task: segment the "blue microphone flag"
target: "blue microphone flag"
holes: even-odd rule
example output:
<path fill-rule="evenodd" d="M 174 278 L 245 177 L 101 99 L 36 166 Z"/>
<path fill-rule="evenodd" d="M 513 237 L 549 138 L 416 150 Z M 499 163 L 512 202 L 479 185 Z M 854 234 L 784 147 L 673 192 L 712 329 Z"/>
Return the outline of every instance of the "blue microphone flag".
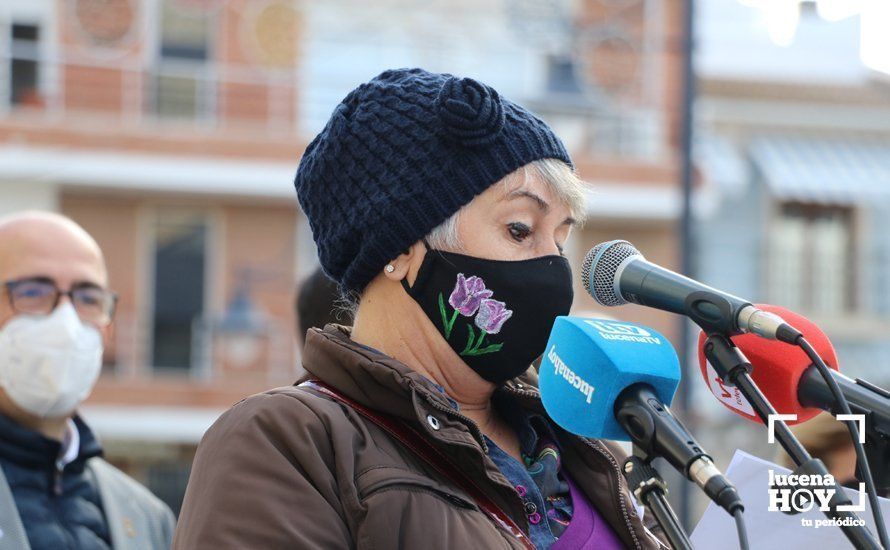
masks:
<path fill-rule="evenodd" d="M 556 319 L 539 370 L 539 386 L 545 408 L 553 420 L 567 431 L 587 437 L 629 441 L 629 437 L 615 420 L 614 405 L 620 393 L 631 384 L 642 383 L 650 385 L 660 400 L 669 406 L 680 381 L 680 366 L 676 352 L 668 340 L 654 329 L 631 323 L 618 321 L 561 316 Z"/>

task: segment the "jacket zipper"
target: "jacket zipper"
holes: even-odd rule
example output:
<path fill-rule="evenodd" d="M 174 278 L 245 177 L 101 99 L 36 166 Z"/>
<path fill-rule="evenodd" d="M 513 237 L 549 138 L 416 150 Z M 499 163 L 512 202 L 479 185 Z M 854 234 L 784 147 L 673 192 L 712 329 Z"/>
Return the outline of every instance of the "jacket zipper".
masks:
<path fill-rule="evenodd" d="M 616 498 L 624 520 L 629 532 L 633 539 L 635 547 L 638 550 L 642 548 L 631 521 L 627 509 L 627 505 L 623 496 L 624 482 L 620 466 L 611 454 L 606 450 L 601 448 L 593 442 L 583 437 L 577 436 L 583 443 L 604 457 L 612 466 L 614 473 L 613 479 L 617 478 L 619 491 Z M 504 389 L 511 393 L 522 396 L 540 400 L 540 396 L 538 392 L 519 389 L 504 385 Z"/>
<path fill-rule="evenodd" d="M 624 481 L 620 466 L 610 453 L 596 445 L 588 439 L 578 436 L 579 440 L 605 458 L 610 463 L 614 474 L 612 478 L 617 479 L 619 491 L 615 496 L 627 528 L 633 540 L 636 549 L 640 550 L 642 546 L 632 524 L 623 495 L 624 489 Z M 435 409 L 459 418 L 473 430 L 474 435 L 481 445 L 486 454 L 488 453 L 487 446 L 481 432 L 475 422 L 452 408 L 437 402 L 435 398 L 427 396 L 427 400 Z M 539 400 L 540 396 L 538 392 L 519 389 L 504 385 L 504 389 L 510 393 Z"/>
<path fill-rule="evenodd" d="M 62 482 L 62 478 L 63 470 L 57 466 L 53 469 L 53 492 L 55 496 L 61 496 L 63 492 Z"/>
<path fill-rule="evenodd" d="M 641 549 L 642 547 L 634 530 L 628 513 L 625 499 L 623 496 L 624 482 L 620 467 L 612 455 L 606 450 L 601 448 L 588 439 L 578 436 L 578 438 L 591 448 L 596 450 L 610 462 L 616 475 L 613 479 L 617 477 L 619 492 L 616 496 L 626 524 L 631 535 L 634 541 L 635 548 Z"/>
<path fill-rule="evenodd" d="M 463 415 L 458 411 L 453 408 L 440 403 L 432 395 L 426 395 L 426 390 L 414 386 L 414 390 L 419 392 L 426 397 L 427 402 L 435 409 L 447 414 L 455 417 L 461 420 L 469 427 L 486 455 L 488 454 L 488 447 L 484 440 L 484 436 L 481 431 L 473 420 Z M 528 534 L 528 524 L 524 533 Z M 517 522 L 517 527 L 521 528 Z"/>
<path fill-rule="evenodd" d="M 473 420 L 463 415 L 458 411 L 452 408 L 437 402 L 436 398 L 426 394 L 426 389 L 422 389 L 415 386 L 414 389 L 426 397 L 427 402 L 439 411 L 455 417 L 463 421 L 471 430 L 478 443 L 480 444 L 484 453 L 488 455 L 488 448 L 481 431 Z"/>

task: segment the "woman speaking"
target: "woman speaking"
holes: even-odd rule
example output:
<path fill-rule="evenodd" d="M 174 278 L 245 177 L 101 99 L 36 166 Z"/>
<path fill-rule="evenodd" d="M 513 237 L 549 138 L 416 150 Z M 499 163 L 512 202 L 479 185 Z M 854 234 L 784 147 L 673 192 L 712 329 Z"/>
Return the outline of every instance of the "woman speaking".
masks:
<path fill-rule="evenodd" d="M 305 152 L 294 180 L 299 200 L 309 221 L 323 269 L 354 303 L 354 327 L 331 325 L 308 332 L 302 361 L 309 380 L 249 397 L 234 406 L 210 428 L 198 449 L 174 542 L 175 548 L 378 548 L 487 548 L 656 548 L 663 545 L 645 525 L 619 470 L 623 457 L 616 445 L 567 434 L 550 421 L 542 406 L 531 362 L 543 352 L 555 317 L 568 314 L 572 301 L 572 277 L 561 248 L 583 213 L 584 191 L 563 145 L 544 122 L 479 81 L 415 69 L 388 70 L 349 93 Z"/>

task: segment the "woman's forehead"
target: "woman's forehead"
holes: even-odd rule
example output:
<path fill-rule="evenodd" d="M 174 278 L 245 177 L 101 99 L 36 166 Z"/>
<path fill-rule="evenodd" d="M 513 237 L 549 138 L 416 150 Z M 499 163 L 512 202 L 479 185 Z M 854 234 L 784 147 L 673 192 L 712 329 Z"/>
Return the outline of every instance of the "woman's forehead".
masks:
<path fill-rule="evenodd" d="M 576 226 L 583 220 L 586 208 L 586 201 L 583 181 L 577 178 L 570 168 L 560 162 L 554 163 L 542 163 L 536 162 L 528 164 L 509 174 L 488 188 L 471 202 L 472 210 L 497 207 L 503 208 L 507 205 L 520 209 L 537 206 L 546 214 L 564 216 L 564 221 Z"/>

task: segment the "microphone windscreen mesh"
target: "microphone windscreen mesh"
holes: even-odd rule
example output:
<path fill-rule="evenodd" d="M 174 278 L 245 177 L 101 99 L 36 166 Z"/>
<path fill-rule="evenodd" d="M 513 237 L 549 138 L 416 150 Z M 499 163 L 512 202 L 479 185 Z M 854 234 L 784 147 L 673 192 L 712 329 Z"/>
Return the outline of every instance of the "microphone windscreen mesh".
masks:
<path fill-rule="evenodd" d="M 593 247 L 587 254 L 582 264 L 582 281 L 585 289 L 599 304 L 609 307 L 622 305 L 628 303 L 620 293 L 616 290 L 615 277 L 619 267 L 623 261 L 632 256 L 643 256 L 629 241 L 615 240 L 601 243 Z"/>

